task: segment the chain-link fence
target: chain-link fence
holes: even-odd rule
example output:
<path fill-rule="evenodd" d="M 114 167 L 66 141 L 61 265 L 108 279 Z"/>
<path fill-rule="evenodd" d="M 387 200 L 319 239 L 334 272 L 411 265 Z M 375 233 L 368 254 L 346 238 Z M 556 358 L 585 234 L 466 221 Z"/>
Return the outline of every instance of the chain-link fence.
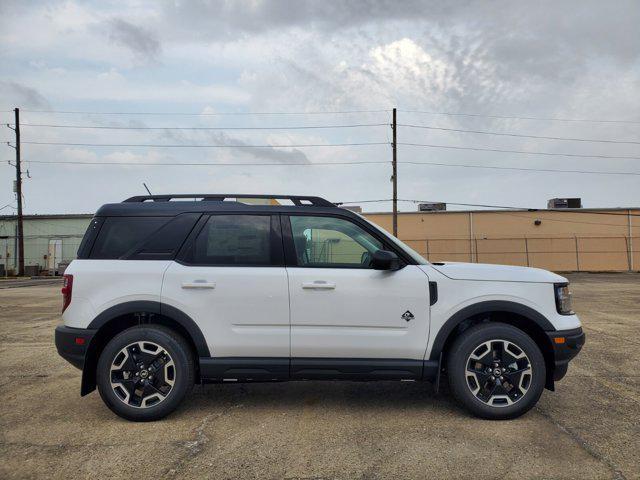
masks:
<path fill-rule="evenodd" d="M 556 271 L 633 271 L 640 270 L 640 237 L 616 236 L 567 236 L 561 237 L 461 238 L 402 239 L 431 262 L 448 261 L 502 264 L 535 267 Z"/>

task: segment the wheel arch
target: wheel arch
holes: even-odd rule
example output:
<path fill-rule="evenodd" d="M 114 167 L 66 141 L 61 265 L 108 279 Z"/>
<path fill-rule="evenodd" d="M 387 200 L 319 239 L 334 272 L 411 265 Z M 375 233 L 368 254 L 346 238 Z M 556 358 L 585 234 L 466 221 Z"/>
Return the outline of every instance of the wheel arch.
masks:
<path fill-rule="evenodd" d="M 83 367 L 81 390 L 81 396 L 85 395 L 96 389 L 96 371 L 98 359 L 105 346 L 114 336 L 130 327 L 138 325 L 161 325 L 172 329 L 185 338 L 191 347 L 196 369 L 196 381 L 199 381 L 199 357 L 210 357 L 210 352 L 202 332 L 196 323 L 187 314 L 172 306 L 153 301 L 132 301 L 116 305 L 107 309 L 94 318 L 87 328 L 97 330 L 88 346 Z"/>
<path fill-rule="evenodd" d="M 485 322 L 502 322 L 513 326 L 522 330 L 532 338 L 541 350 L 545 361 L 546 369 L 546 378 L 545 387 L 551 390 L 555 389 L 553 376 L 555 367 L 553 346 L 545 332 L 556 330 L 549 320 L 539 312 L 527 306 L 515 302 L 505 301 L 484 301 L 464 308 L 454 314 L 443 324 L 435 338 L 430 354 L 430 360 L 438 360 L 441 354 L 445 352 L 459 335 L 471 326 Z"/>

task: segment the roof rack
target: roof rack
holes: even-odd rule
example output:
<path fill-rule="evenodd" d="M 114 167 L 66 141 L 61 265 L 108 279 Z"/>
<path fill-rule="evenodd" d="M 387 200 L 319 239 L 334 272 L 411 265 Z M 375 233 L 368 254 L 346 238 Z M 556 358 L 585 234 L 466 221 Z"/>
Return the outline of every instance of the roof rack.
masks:
<path fill-rule="evenodd" d="M 158 202 L 168 202 L 174 199 L 194 199 L 194 201 L 217 201 L 221 202 L 227 199 L 240 199 L 244 198 L 257 199 L 290 200 L 294 205 L 299 206 L 330 207 L 337 207 L 334 203 L 320 197 L 312 196 L 273 195 L 256 194 L 168 194 L 164 195 L 143 195 L 130 197 L 122 202 L 125 203 L 140 203 L 149 201 Z"/>

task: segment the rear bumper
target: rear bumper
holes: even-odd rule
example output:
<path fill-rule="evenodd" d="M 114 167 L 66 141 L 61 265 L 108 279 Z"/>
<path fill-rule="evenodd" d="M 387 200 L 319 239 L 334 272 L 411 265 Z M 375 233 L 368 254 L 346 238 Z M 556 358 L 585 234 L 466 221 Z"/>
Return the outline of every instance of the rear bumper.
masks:
<path fill-rule="evenodd" d="M 96 330 L 74 328 L 61 325 L 55 328 L 55 342 L 58 354 L 78 369 L 83 369 L 86 353 L 92 338 L 95 334 Z"/>
<path fill-rule="evenodd" d="M 549 338 L 553 347 L 554 355 L 554 368 L 553 381 L 559 381 L 566 375 L 569 362 L 579 353 L 585 342 L 585 335 L 581 327 L 570 330 L 563 330 L 551 332 L 546 332 Z"/>

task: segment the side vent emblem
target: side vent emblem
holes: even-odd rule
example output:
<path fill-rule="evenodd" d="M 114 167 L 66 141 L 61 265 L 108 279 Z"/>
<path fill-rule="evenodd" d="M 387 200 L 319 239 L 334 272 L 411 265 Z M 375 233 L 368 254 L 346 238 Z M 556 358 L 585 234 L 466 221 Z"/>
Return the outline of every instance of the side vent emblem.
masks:
<path fill-rule="evenodd" d="M 400 317 L 403 319 L 408 322 L 414 319 L 414 315 L 408 310 Z"/>

